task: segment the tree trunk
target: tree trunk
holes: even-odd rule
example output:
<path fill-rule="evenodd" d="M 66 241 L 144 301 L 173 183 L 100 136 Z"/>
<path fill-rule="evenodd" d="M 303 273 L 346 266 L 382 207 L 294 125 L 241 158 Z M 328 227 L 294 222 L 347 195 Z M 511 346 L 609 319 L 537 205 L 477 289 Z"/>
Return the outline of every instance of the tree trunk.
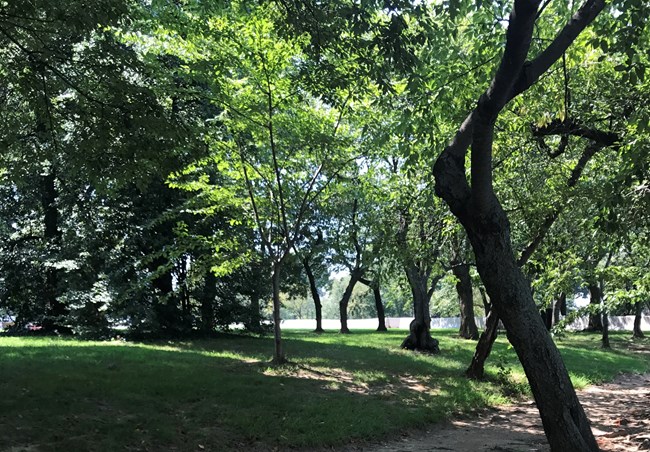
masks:
<path fill-rule="evenodd" d="M 609 339 L 609 323 L 608 314 L 605 308 L 603 306 L 602 318 L 602 322 L 603 326 L 602 331 L 602 348 L 608 349 L 612 348 L 611 347 Z"/>
<path fill-rule="evenodd" d="M 555 302 L 553 301 L 551 305 L 545 308 L 543 312 L 543 319 L 548 332 L 549 331 L 550 331 L 553 325 L 553 306 Z"/>
<path fill-rule="evenodd" d="M 637 301 L 635 308 L 635 315 L 633 331 L 633 338 L 644 338 L 645 336 L 641 328 L 641 324 L 643 311 L 643 303 Z"/>
<path fill-rule="evenodd" d="M 44 239 L 49 252 L 49 259 L 55 258 L 60 245 L 59 214 L 57 205 L 58 191 L 56 187 L 56 175 L 52 167 L 47 174 L 41 175 L 41 203 L 43 210 Z M 42 325 L 44 333 L 72 334 L 72 330 L 64 325 L 65 317 L 69 313 L 67 307 L 59 300 L 59 271 L 51 265 L 44 268 L 45 276 L 43 291 L 45 306 L 44 312 L 45 314 Z"/>
<path fill-rule="evenodd" d="M 186 255 L 181 255 L 180 259 L 176 267 L 177 269 L 177 285 L 181 308 L 181 326 L 185 333 L 190 332 L 192 328 L 192 318 L 190 298 L 190 293 L 187 279 L 188 275 L 188 261 Z"/>
<path fill-rule="evenodd" d="M 262 333 L 263 329 L 261 324 L 260 307 L 260 295 L 258 291 L 254 289 L 250 296 L 250 306 L 248 316 L 248 321 L 246 325 L 245 324 L 247 330 L 254 333 Z"/>
<path fill-rule="evenodd" d="M 589 331 L 602 331 L 603 327 L 601 313 L 601 302 L 602 294 L 599 286 L 597 283 L 593 283 L 588 286 L 590 294 L 590 308 L 592 312 L 590 313 L 588 326 L 586 330 Z"/>
<path fill-rule="evenodd" d="M 460 325 L 459 336 L 463 338 L 475 340 L 479 338 L 478 328 L 477 328 L 474 317 L 474 311 L 472 287 L 470 273 L 468 264 L 460 264 L 452 266 L 452 272 L 457 279 L 456 288 L 460 304 Z"/>
<path fill-rule="evenodd" d="M 422 351 L 430 353 L 439 353 L 439 342 L 430 336 L 430 327 L 431 321 L 429 309 L 429 303 L 430 299 L 428 281 L 429 275 L 420 271 L 416 266 L 412 265 L 406 269 L 407 278 L 412 291 L 414 311 L 414 319 L 410 325 L 410 333 L 401 344 L 401 348 Z"/>
<path fill-rule="evenodd" d="M 481 214 L 471 213 L 460 219 L 467 231 L 475 253 L 478 270 L 493 305 L 506 328 L 508 339 L 513 346 L 523 367 L 539 410 L 546 435 L 553 451 L 594 451 L 598 449 L 585 413 L 579 402 L 560 355 L 537 311 L 529 284 L 516 262 L 511 246 L 509 224 L 505 213 L 494 197 L 490 210 Z"/>
<path fill-rule="evenodd" d="M 480 380 L 484 378 L 484 365 L 491 352 L 494 343 L 497 337 L 499 318 L 494 309 L 489 309 L 486 319 L 486 323 L 485 330 L 482 332 L 470 365 L 466 371 L 466 376 L 471 379 Z"/>
<path fill-rule="evenodd" d="M 340 312 L 340 321 L 341 325 L 340 334 L 349 334 L 350 332 L 347 323 L 348 318 L 347 313 L 348 306 L 354 287 L 361 277 L 361 272 L 357 269 L 353 269 L 350 275 L 350 279 L 345 291 L 339 304 Z"/>
<path fill-rule="evenodd" d="M 209 269 L 205 275 L 203 290 L 201 294 L 201 325 L 201 331 L 205 334 L 209 334 L 213 332 L 215 327 L 214 308 L 214 304 L 216 296 L 216 284 L 217 282 L 216 277 L 212 271 Z"/>
<path fill-rule="evenodd" d="M 376 310 L 378 318 L 378 324 L 377 331 L 382 332 L 387 331 L 385 319 L 385 314 L 383 302 L 381 296 L 380 288 L 378 283 L 374 283 L 372 287 L 373 292 L 374 296 Z"/>
<path fill-rule="evenodd" d="M 494 191 L 492 174 L 493 168 L 493 144 L 495 127 L 499 114 L 508 102 L 526 90 L 546 72 L 587 25 L 591 23 L 604 6 L 604 0 L 586 0 L 544 51 L 532 60 L 527 60 L 541 0 L 527 1 L 516 1 L 509 17 L 505 46 L 499 66 L 488 88 L 479 98 L 476 106 L 463 123 L 450 143 L 436 161 L 433 172 L 436 180 L 436 194 L 443 198 L 466 230 L 476 257 L 477 268 L 494 308 L 503 322 L 510 342 L 513 346 L 524 369 L 538 408 L 551 451 L 598 451 L 598 446 L 560 355 L 537 311 L 530 285 L 519 267 L 512 248 L 509 220 Z M 471 187 L 468 181 L 466 168 L 467 152 L 471 146 L 470 171 Z"/>
<path fill-rule="evenodd" d="M 372 281 L 361 277 L 358 281 L 372 289 L 374 298 L 375 304 L 378 320 L 378 327 L 376 331 L 380 332 L 387 331 L 385 320 L 385 312 L 383 302 L 381 297 L 381 293 L 379 283 L 376 281 Z"/>
<path fill-rule="evenodd" d="M 280 280 L 281 264 L 274 264 L 273 267 L 272 279 L 273 301 L 273 312 L 274 334 L 274 352 L 273 363 L 277 365 L 287 363 L 282 345 L 280 321 L 281 323 L 280 312 L 281 303 L 280 298 Z"/>
<path fill-rule="evenodd" d="M 310 289 L 312 297 L 314 302 L 315 310 L 316 324 L 316 328 L 313 332 L 320 333 L 324 332 L 322 325 L 322 305 L 315 278 L 313 272 L 309 263 L 309 259 L 305 258 L 302 261 L 302 262 L 309 281 Z"/>
<path fill-rule="evenodd" d="M 608 312 L 604 297 L 604 283 L 602 279 L 599 284 L 601 304 L 602 324 L 602 348 L 609 349 L 611 348 L 609 337 L 609 321 Z M 608 261 L 609 264 L 609 258 Z"/>
<path fill-rule="evenodd" d="M 560 314 L 566 315 L 566 293 L 562 292 L 558 298 L 555 302 L 553 308 L 553 319 L 552 326 L 555 326 L 560 320 Z"/>

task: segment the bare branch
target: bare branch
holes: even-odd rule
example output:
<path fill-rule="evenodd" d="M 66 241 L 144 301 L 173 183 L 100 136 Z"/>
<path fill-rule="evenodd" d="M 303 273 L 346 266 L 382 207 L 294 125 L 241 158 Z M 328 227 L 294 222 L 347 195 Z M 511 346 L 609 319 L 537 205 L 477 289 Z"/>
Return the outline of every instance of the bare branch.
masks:
<path fill-rule="evenodd" d="M 270 238 L 266 237 L 265 231 L 261 221 L 250 179 L 248 175 L 247 167 L 247 163 L 244 159 L 243 154 L 240 147 L 239 150 L 239 154 L 243 171 L 245 181 L 250 201 L 252 205 L 254 216 L 255 221 L 259 232 L 263 242 L 269 251 L 270 254 L 272 254 L 273 250 Z"/>
<path fill-rule="evenodd" d="M 291 247 L 289 243 L 289 231 L 288 226 L 286 206 L 284 198 L 284 191 L 282 185 L 281 173 L 277 157 L 277 152 L 274 133 L 273 118 L 274 103 L 273 98 L 272 85 L 269 72 L 266 63 L 266 59 L 262 56 L 262 64 L 268 91 L 266 92 L 267 96 L 268 120 L 268 125 L 267 125 L 272 156 L 273 168 L 277 185 L 280 207 L 280 212 L 283 230 L 283 237 L 287 245 L 286 249 L 287 253 Z"/>
<path fill-rule="evenodd" d="M 555 120 L 543 127 L 533 127 L 532 132 L 533 136 L 540 137 L 552 135 L 568 135 L 580 137 L 588 139 L 603 146 L 611 146 L 619 140 L 617 133 L 602 131 L 597 129 L 589 128 L 577 122 L 568 119 L 563 121 Z"/>

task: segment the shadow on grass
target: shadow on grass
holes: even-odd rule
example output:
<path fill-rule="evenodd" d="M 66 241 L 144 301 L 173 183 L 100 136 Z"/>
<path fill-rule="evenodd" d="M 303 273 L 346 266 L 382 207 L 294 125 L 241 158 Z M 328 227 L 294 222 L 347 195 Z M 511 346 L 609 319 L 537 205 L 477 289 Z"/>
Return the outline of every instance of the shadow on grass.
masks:
<path fill-rule="evenodd" d="M 0 339 L 0 430 L 7 433 L 3 447 L 35 447 L 41 450 L 76 450 L 161 449 L 194 450 L 203 446 L 209 450 L 240 449 L 251 445 L 284 446 L 308 446 L 341 444 L 355 438 L 372 438 L 406 427 L 414 427 L 442 419 L 453 411 L 484 405 L 488 402 L 472 383 L 457 377 L 459 373 L 436 364 L 436 357 L 415 357 L 405 354 L 388 355 L 380 348 L 345 345 L 340 347 L 291 338 L 286 341 L 296 368 L 270 368 L 266 361 L 272 345 L 270 339 L 243 337 L 235 340 L 190 343 L 130 344 L 94 343 L 36 338 Z"/>
<path fill-rule="evenodd" d="M 456 338 L 453 332 L 434 332 L 441 342 L 442 354 L 433 356 L 399 350 L 404 331 L 384 333 L 330 334 L 318 335 L 305 332 L 285 332 L 285 345 L 292 365 L 274 368 L 268 363 L 273 345 L 271 337 L 232 336 L 215 340 L 181 341 L 141 344 L 26 338 L 0 338 L 0 430 L 6 440 L 2 447 L 34 447 L 40 450 L 198 450 L 238 450 L 250 448 L 335 446 L 354 439 L 375 439 L 406 428 L 413 428 L 448 417 L 452 413 L 465 412 L 504 400 L 497 384 L 467 381 L 462 375 L 476 343 Z M 577 370 L 594 367 L 588 351 L 568 348 L 562 352 L 576 362 Z M 495 345 L 494 356 L 509 366 L 517 366 L 516 358 L 502 338 Z M 619 360 L 602 366 L 619 365 Z"/>

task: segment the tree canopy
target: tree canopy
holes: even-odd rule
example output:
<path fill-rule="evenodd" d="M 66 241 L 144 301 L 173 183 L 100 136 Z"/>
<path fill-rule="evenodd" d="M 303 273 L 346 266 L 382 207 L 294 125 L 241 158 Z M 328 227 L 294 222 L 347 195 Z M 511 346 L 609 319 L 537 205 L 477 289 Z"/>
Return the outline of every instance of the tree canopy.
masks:
<path fill-rule="evenodd" d="M 650 293 L 647 264 L 650 211 L 650 101 L 648 3 L 638 0 L 566 2 L 536 1 L 332 1 L 204 2 L 193 0 L 69 2 L 17 1 L 0 4 L 0 146 L 0 315 L 13 318 L 15 333 L 42 328 L 43 332 L 107 337 L 125 329 L 131 334 L 156 337 L 206 334 L 240 325 L 257 334 L 273 328 L 277 364 L 287 360 L 280 327 L 282 315 L 337 315 L 346 334 L 348 315 L 373 315 L 396 314 L 415 317 L 403 347 L 437 353 L 441 345 L 429 334 L 431 315 L 455 305 L 442 303 L 455 283 L 460 301 L 454 309 L 463 316 L 462 336 L 476 339 L 472 293 L 480 293 L 493 320 L 500 317 L 524 366 L 553 449 L 594 450 L 596 446 L 560 358 L 537 313 L 576 292 L 592 290 L 593 305 L 587 311 L 606 320 L 608 312 L 641 313 Z M 532 362 L 532 350 L 544 350 L 545 359 Z M 552 367 L 556 379 L 541 378 Z M 564 415 L 561 427 L 552 417 Z M 315 305 L 306 308 L 307 293 Z"/>

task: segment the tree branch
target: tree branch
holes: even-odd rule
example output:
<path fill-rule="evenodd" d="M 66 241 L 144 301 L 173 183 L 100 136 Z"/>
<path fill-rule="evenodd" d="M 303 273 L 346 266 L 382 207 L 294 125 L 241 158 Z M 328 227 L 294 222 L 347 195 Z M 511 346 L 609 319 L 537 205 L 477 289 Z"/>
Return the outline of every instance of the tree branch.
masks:
<path fill-rule="evenodd" d="M 465 176 L 465 155 L 473 140 L 475 121 L 477 117 L 476 108 L 468 114 L 453 138 L 436 161 L 433 171 L 436 182 L 436 194 L 445 200 L 454 214 L 462 216 L 469 207 L 468 202 L 471 197 L 471 190 Z M 579 34 L 589 25 L 604 7 L 604 0 L 586 0 L 547 48 L 529 63 L 525 63 L 509 95 L 510 100 L 530 88 L 568 48 Z"/>
<path fill-rule="evenodd" d="M 562 120 L 555 120 L 545 126 L 532 128 L 532 134 L 536 137 L 542 137 L 552 135 L 567 135 L 576 136 L 588 139 L 603 146 L 611 146 L 619 140 L 618 134 L 611 132 L 607 132 L 596 129 L 589 128 L 570 119 Z"/>
<path fill-rule="evenodd" d="M 605 143 L 611 143 L 608 145 L 613 145 L 619 141 L 618 137 L 615 133 L 595 131 L 599 133 L 589 134 L 597 138 L 606 137 L 606 141 L 594 141 L 586 146 L 578 161 L 574 167 L 567 182 L 567 187 L 571 189 L 575 187 L 587 164 L 592 157 L 600 150 L 607 146 Z M 565 208 L 567 204 L 564 200 L 555 207 L 553 211 L 546 216 L 535 237 L 523 250 L 517 262 L 517 266 L 524 266 L 547 234 L 554 223 Z M 593 129 L 581 128 L 582 131 L 589 131 L 593 132 Z M 563 129 L 556 133 L 565 133 Z"/>
<path fill-rule="evenodd" d="M 494 125 L 498 115 L 510 99 L 510 95 L 525 62 L 531 43 L 537 11 L 540 1 L 515 0 L 506 35 L 506 47 L 498 69 L 487 91 L 480 97 L 476 110 L 477 114 L 472 137 L 471 160 L 471 190 L 475 208 L 482 209 L 487 208 L 489 202 L 494 196 L 492 181 L 492 157 L 494 129 Z"/>
<path fill-rule="evenodd" d="M 550 45 L 535 58 L 526 64 L 518 80 L 510 97 L 511 99 L 525 91 L 533 85 L 539 78 L 543 74 L 562 56 L 577 37 L 596 17 L 604 7 L 606 0 L 586 0 L 580 8 L 563 28 Z"/>
<path fill-rule="evenodd" d="M 272 245 L 270 239 L 266 237 L 265 233 L 260 217 L 252 187 L 252 186 L 246 167 L 246 163 L 244 159 L 243 154 L 240 148 L 239 153 L 245 181 L 250 201 L 252 205 L 254 216 L 255 221 L 262 240 L 267 247 L 271 255 L 273 251 Z"/>

